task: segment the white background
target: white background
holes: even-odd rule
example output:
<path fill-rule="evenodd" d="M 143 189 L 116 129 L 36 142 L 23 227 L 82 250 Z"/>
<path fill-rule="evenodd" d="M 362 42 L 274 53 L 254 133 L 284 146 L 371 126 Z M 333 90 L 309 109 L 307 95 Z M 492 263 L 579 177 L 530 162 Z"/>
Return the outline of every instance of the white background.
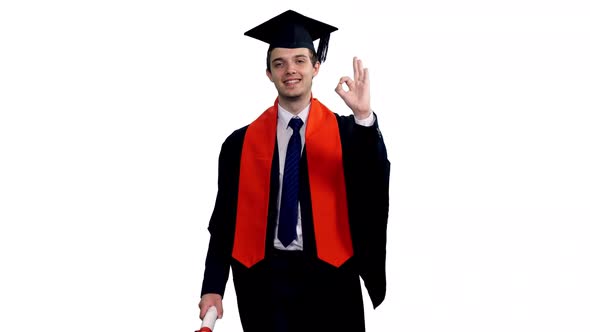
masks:
<path fill-rule="evenodd" d="M 388 236 L 388 293 L 385 303 L 374 312 L 365 294 L 367 331 L 494 331 L 590 331 L 590 12 L 585 1 L 378 1 L 301 1 L 291 4 L 278 1 L 11 1 L 0 3 L 0 331 L 193 331 L 200 326 L 197 310 L 208 237 L 206 229 L 215 198 L 217 157 L 221 143 L 232 131 L 248 123 L 273 102 L 276 92 L 264 73 L 266 45 L 243 36 L 243 32 L 289 8 L 341 28 L 333 34 L 327 60 L 314 82 L 314 95 L 340 114 L 351 113 L 333 91 L 340 76 L 352 74 L 351 58 L 357 54 L 370 69 L 373 107 L 378 114 L 391 161 L 391 203 Z M 229 282 L 225 302 L 226 316 L 218 322 L 216 332 L 240 330 L 233 287 Z M 309 316 L 321 314 L 322 299 L 310 299 Z"/>

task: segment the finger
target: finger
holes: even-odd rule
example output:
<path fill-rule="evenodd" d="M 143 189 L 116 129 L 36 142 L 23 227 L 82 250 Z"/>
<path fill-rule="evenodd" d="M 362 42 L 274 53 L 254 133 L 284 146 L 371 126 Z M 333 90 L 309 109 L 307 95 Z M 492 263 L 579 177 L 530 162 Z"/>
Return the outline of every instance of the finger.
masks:
<path fill-rule="evenodd" d="M 346 92 L 342 87 L 341 83 L 339 82 L 336 87 L 335 90 L 336 93 L 341 97 L 343 97 L 344 96 Z"/>
<path fill-rule="evenodd" d="M 216 303 L 216 308 L 218 313 L 218 317 L 220 320 L 223 316 L 223 306 L 221 302 L 217 302 L 219 303 Z"/>
<path fill-rule="evenodd" d="M 348 91 L 349 91 L 353 90 L 355 86 L 355 83 L 356 81 L 349 79 L 348 79 L 343 82 L 347 85 Z"/>
<path fill-rule="evenodd" d="M 363 73 L 363 79 L 368 85 L 369 81 L 369 72 L 368 68 L 364 68 Z"/>
<path fill-rule="evenodd" d="M 202 321 L 206 313 L 210 306 L 204 305 L 200 305 L 200 312 L 199 317 Z"/>
<path fill-rule="evenodd" d="M 364 70 L 362 62 L 360 59 L 357 59 L 358 70 L 359 74 L 358 81 L 364 81 Z"/>
<path fill-rule="evenodd" d="M 353 58 L 353 67 L 354 79 L 357 80 L 359 79 L 360 72 L 359 74 L 358 60 L 356 56 L 354 57 Z"/>

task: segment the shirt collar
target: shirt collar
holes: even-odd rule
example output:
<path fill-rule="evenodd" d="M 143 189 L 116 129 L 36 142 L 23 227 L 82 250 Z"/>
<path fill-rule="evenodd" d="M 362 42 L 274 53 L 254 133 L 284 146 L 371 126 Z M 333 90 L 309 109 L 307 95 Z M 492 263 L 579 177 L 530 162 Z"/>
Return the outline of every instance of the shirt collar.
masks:
<path fill-rule="evenodd" d="M 303 122 L 305 126 L 305 124 L 309 114 L 310 104 L 309 104 L 302 110 L 296 115 L 294 115 L 288 111 L 286 110 L 279 104 L 278 107 L 278 120 L 281 127 L 286 128 L 288 127 L 288 124 L 290 120 L 294 117 L 299 117 Z"/>

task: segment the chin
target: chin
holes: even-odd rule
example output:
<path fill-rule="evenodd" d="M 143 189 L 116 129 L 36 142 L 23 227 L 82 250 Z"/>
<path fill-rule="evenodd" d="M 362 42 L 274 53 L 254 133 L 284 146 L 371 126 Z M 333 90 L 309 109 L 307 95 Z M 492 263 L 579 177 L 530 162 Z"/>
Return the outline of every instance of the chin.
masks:
<path fill-rule="evenodd" d="M 302 93 L 281 93 L 280 95 L 284 98 L 290 100 L 296 100 L 301 98 L 306 94 Z"/>
<path fill-rule="evenodd" d="M 280 93 L 285 97 L 292 98 L 299 98 L 305 96 L 308 92 L 306 91 L 302 91 L 298 89 L 296 90 L 284 90 Z"/>

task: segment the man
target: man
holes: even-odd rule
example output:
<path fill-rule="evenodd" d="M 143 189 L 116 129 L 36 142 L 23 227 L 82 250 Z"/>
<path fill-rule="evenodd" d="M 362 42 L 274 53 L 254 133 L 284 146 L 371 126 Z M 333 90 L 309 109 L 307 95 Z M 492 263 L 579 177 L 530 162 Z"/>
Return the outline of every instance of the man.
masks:
<path fill-rule="evenodd" d="M 273 105 L 251 124 L 232 133 L 223 144 L 219 157 L 218 194 L 208 230 L 211 234 L 200 302 L 201 319 L 209 307 L 214 306 L 222 317 L 222 300 L 231 265 L 241 322 L 245 332 L 336 331 L 356 332 L 365 330 L 363 304 L 359 276 L 363 279 L 375 308 L 383 301 L 385 294 L 385 250 L 388 209 L 389 161 L 376 118 L 370 107 L 368 71 L 357 57 L 353 59 L 354 79 L 341 77 L 336 90 L 354 115 L 338 116 L 312 96 L 312 82 L 326 56 L 329 36 L 336 28 L 288 10 L 244 34 L 269 43 L 266 74 L 277 90 L 278 97 Z M 312 42 L 320 38 L 317 53 Z"/>

